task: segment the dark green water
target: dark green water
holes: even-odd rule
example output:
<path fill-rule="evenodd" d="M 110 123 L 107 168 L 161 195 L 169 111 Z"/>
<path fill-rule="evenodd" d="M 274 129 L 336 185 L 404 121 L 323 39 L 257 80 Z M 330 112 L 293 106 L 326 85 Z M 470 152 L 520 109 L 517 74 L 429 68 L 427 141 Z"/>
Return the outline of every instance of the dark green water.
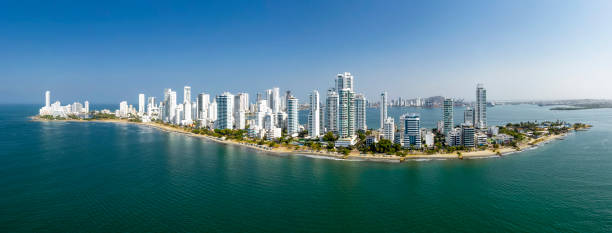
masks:
<path fill-rule="evenodd" d="M 490 109 L 490 122 L 499 123 L 510 121 L 556 119 L 587 122 L 595 126 L 591 131 L 571 134 L 564 141 L 556 141 L 533 150 L 500 158 L 454 161 L 415 161 L 398 164 L 338 161 L 289 155 L 283 156 L 266 154 L 235 146 L 222 145 L 174 133 L 161 132 L 151 128 L 126 124 L 94 123 L 29 122 L 26 117 L 36 113 L 38 106 L 2 105 L 0 112 L 0 232 L 318 232 L 548 232 L 612 232 L 612 109 L 556 112 L 534 106 L 500 106 Z M 439 110 L 421 110 L 425 125 L 430 128 L 439 116 Z M 376 111 L 371 111 L 370 126 L 377 125 Z M 393 114 L 417 110 L 393 109 Z"/>

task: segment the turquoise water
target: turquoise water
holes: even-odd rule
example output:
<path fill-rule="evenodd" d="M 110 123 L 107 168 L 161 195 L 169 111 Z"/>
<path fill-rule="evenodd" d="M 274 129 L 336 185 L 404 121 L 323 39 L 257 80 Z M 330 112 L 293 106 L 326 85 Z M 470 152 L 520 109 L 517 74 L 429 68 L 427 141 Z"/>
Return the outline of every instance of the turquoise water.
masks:
<path fill-rule="evenodd" d="M 267 154 L 236 146 L 221 145 L 176 133 L 162 132 L 152 128 L 127 124 L 97 123 L 28 122 L 27 116 L 35 114 L 39 106 L 19 105 L 2 105 L 0 109 L 0 232 L 327 232 L 440 232 L 612 232 L 612 109 L 557 112 L 530 105 L 493 107 L 489 112 L 490 122 L 499 123 L 532 120 L 562 120 L 586 122 L 595 125 L 591 131 L 573 133 L 564 140 L 550 143 L 533 150 L 500 158 L 468 160 L 412 161 L 399 164 L 343 161 L 309 158 L 304 156 Z M 424 126 L 431 127 L 439 117 L 439 109 L 391 109 L 392 115 L 410 111 L 421 112 Z M 377 110 L 370 110 L 369 126 L 377 126 Z"/>

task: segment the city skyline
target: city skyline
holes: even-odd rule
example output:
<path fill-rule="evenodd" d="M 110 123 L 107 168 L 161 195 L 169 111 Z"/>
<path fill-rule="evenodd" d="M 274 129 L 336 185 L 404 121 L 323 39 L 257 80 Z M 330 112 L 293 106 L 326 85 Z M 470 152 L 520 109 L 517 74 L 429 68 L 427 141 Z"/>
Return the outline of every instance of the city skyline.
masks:
<path fill-rule="evenodd" d="M 50 89 L 58 93 L 57 99 L 65 101 L 81 98 L 97 103 L 135 102 L 137 97 L 125 93 L 158 93 L 168 86 L 178 90 L 184 85 L 194 86 L 194 93 L 206 92 L 218 95 L 226 91 L 255 93 L 272 85 L 292 90 L 297 99 L 308 99 L 308 90 L 324 90 L 333 84 L 329 77 L 349 70 L 359 82 L 354 86 L 371 101 L 383 90 L 388 92 L 390 98 L 407 97 L 449 96 L 475 101 L 471 90 L 474 83 L 484 83 L 494 95 L 487 96 L 489 100 L 611 99 L 612 94 L 605 88 L 612 85 L 610 66 L 612 29 L 606 23 L 612 21 L 612 3 L 605 1 L 573 2 L 475 2 L 459 3 L 442 1 L 433 3 L 392 2 L 384 4 L 374 2 L 346 4 L 335 2 L 290 3 L 268 4 L 254 2 L 181 4 L 167 6 L 158 4 L 74 3 L 41 3 L 30 5 L 17 2 L 0 4 L 0 26 L 6 29 L 0 47 L 3 52 L 0 56 L 3 85 L 0 90 L 5 96 L 2 103 L 38 103 L 39 97 L 29 95 Z"/>

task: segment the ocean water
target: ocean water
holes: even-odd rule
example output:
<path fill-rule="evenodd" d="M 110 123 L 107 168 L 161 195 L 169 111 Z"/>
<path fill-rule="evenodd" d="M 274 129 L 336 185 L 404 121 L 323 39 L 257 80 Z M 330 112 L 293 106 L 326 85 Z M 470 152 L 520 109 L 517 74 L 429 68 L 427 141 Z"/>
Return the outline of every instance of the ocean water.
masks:
<path fill-rule="evenodd" d="M 201 139 L 130 124 L 50 122 L 30 122 L 27 117 L 36 114 L 39 105 L 0 105 L 0 232 L 347 232 L 612 232 L 612 108 L 578 111 L 553 111 L 533 105 L 499 106 L 489 109 L 489 124 L 535 120 L 561 120 L 586 122 L 595 126 L 589 131 L 572 133 L 563 140 L 554 141 L 531 150 L 499 158 L 464 160 L 426 160 L 401 163 L 385 163 L 333 160 L 293 155 L 275 155 L 236 146 L 223 145 Z M 396 117 L 407 112 L 420 112 L 424 127 L 433 127 L 441 114 L 438 109 L 392 108 L 389 113 Z M 378 124 L 378 111 L 371 108 L 368 112 L 368 125 L 375 128 Z M 460 120 L 462 115 L 458 113 L 455 120 Z"/>

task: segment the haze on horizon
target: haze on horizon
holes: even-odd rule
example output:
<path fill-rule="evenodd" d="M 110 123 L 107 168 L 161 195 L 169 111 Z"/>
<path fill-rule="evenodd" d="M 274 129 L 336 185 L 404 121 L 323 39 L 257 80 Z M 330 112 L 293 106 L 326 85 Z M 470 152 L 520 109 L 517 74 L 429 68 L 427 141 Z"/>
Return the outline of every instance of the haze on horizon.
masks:
<path fill-rule="evenodd" d="M 457 97 L 473 101 L 476 83 L 484 83 L 490 100 L 612 98 L 612 1 L 439 1 L 416 2 L 402 1 L 321 1 L 303 2 L 281 1 L 229 1 L 186 3 L 182 2 L 162 3 L 147 1 L 106 1 L 93 3 L 85 1 L 0 1 L 0 91 L 3 103 L 41 103 L 44 90 L 51 90 L 55 99 L 66 103 L 86 99 L 93 103 L 117 103 L 124 99 L 134 104 L 138 93 L 161 97 L 164 88 L 182 89 L 184 85 L 192 86 L 193 93 L 247 92 L 253 95 L 275 86 L 291 91 L 304 101 L 308 92 L 317 88 L 323 96 L 337 73 L 348 71 L 355 75 L 355 91 L 363 93 L 371 100 L 377 100 L 381 91 L 387 91 L 391 97 L 426 97 L 438 95 Z"/>

